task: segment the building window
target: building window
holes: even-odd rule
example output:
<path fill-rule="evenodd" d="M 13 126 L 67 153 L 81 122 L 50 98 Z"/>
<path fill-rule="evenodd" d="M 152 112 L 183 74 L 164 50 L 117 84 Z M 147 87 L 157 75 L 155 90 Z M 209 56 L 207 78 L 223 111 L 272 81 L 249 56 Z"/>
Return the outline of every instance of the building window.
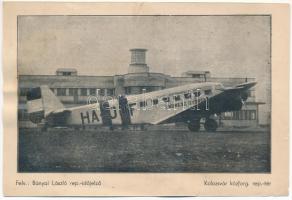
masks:
<path fill-rule="evenodd" d="M 126 95 L 127 94 L 131 94 L 131 87 L 126 87 L 125 90 Z"/>
<path fill-rule="evenodd" d="M 75 96 L 79 93 L 77 91 L 79 90 L 76 88 L 69 88 L 69 96 Z"/>
<path fill-rule="evenodd" d="M 29 88 L 20 88 L 19 90 L 20 96 L 26 96 L 28 91 L 29 91 Z"/>
<path fill-rule="evenodd" d="M 241 110 L 237 112 L 239 112 L 239 120 L 245 120 L 245 111 Z"/>
<path fill-rule="evenodd" d="M 74 88 L 69 88 L 69 96 L 74 96 Z"/>
<path fill-rule="evenodd" d="M 72 74 L 72 72 L 63 72 L 62 75 L 65 76 L 71 76 Z"/>
<path fill-rule="evenodd" d="M 233 114 L 235 113 L 231 112 L 225 112 L 223 116 L 223 119 L 229 120 L 233 119 L 234 115 Z"/>
<path fill-rule="evenodd" d="M 201 78 L 201 74 L 192 74 L 192 78 Z"/>
<path fill-rule="evenodd" d="M 99 95 L 101 96 L 105 96 L 105 89 L 103 88 L 101 89 L 99 89 Z"/>
<path fill-rule="evenodd" d="M 96 89 L 95 88 L 91 88 L 90 90 L 89 88 L 89 94 L 93 96 L 96 96 Z"/>
<path fill-rule="evenodd" d="M 153 105 L 157 105 L 158 103 L 158 99 L 153 99 Z"/>
<path fill-rule="evenodd" d="M 57 96 L 66 96 L 66 89 L 64 88 L 57 88 Z"/>
<path fill-rule="evenodd" d="M 256 120 L 256 110 L 239 110 L 241 111 L 227 112 L 226 112 L 222 115 L 222 119 L 227 120 Z"/>
<path fill-rule="evenodd" d="M 257 116 L 256 118 L 256 110 L 248 110 L 247 113 L 247 119 L 250 120 L 256 120 Z"/>
<path fill-rule="evenodd" d="M 87 96 L 87 88 L 81 88 L 81 96 Z"/>
<path fill-rule="evenodd" d="M 115 90 L 111 88 L 109 89 L 107 89 L 107 95 L 110 96 L 114 96 Z"/>
<path fill-rule="evenodd" d="M 18 112 L 18 120 L 20 121 L 24 121 L 29 120 L 28 114 L 26 109 L 19 109 Z"/>

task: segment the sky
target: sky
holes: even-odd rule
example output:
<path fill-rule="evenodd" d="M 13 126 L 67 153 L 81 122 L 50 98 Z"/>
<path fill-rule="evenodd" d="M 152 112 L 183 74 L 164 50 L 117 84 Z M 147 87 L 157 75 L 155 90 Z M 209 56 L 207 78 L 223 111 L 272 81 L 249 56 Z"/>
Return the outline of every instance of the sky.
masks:
<path fill-rule="evenodd" d="M 256 95 L 258 100 L 270 103 L 270 72 L 271 68 L 270 57 L 270 16 L 265 16 L 19 16 L 18 21 L 18 68 L 19 74 L 55 74 L 56 68 L 76 68 L 79 75 L 105 75 L 126 74 L 130 60 L 130 48 L 148 48 L 146 60 L 151 72 L 159 72 L 179 77 L 183 72 L 190 70 L 203 70 L 210 71 L 213 77 L 254 77 L 258 82 Z"/>

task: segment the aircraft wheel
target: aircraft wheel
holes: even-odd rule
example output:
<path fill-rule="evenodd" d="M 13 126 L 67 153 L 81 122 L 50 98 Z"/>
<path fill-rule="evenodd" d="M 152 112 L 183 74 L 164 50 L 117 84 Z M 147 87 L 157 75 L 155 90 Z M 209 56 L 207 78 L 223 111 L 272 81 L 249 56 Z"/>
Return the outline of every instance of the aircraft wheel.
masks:
<path fill-rule="evenodd" d="M 217 122 L 213 119 L 207 119 L 204 125 L 206 131 L 213 132 L 215 132 L 218 127 L 218 126 Z"/>
<path fill-rule="evenodd" d="M 193 121 L 189 123 L 188 124 L 188 129 L 193 132 L 198 132 L 200 129 L 200 120 L 196 120 L 194 121 Z"/>

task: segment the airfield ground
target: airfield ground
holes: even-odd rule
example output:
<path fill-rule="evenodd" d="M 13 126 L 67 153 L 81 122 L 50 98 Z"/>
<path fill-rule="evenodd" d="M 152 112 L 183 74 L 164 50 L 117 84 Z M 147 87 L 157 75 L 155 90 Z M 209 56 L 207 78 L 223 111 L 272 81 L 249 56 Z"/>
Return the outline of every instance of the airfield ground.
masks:
<path fill-rule="evenodd" d="M 19 129 L 18 171 L 21 172 L 245 172 L 266 173 L 270 172 L 270 135 L 269 131 L 260 129 L 250 130 L 220 130 L 216 133 L 204 132 L 194 133 L 190 132 L 186 129 L 166 128 L 162 129 L 137 131 L 130 130 L 126 131 L 120 130 L 109 131 L 104 129 L 90 130 L 56 129 L 50 129 L 46 132 L 42 132 L 37 129 Z"/>

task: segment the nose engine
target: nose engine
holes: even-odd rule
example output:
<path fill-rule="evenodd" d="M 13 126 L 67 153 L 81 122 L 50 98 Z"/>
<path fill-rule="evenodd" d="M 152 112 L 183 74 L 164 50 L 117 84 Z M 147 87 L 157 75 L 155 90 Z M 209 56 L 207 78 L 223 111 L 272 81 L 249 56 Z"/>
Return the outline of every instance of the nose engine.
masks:
<path fill-rule="evenodd" d="M 232 111 L 233 110 L 241 110 L 242 107 L 245 102 L 247 101 L 248 97 L 248 91 L 242 91 L 240 92 L 235 95 L 230 96 L 228 99 L 229 100 L 225 102 L 228 104 L 224 106 L 227 108 L 227 109 Z"/>
<path fill-rule="evenodd" d="M 230 99 L 231 101 L 230 100 L 227 106 L 226 104 L 227 109 L 231 111 L 234 110 L 240 110 L 242 107 L 243 103 L 243 99 L 239 96 L 236 97 L 232 99 Z"/>

